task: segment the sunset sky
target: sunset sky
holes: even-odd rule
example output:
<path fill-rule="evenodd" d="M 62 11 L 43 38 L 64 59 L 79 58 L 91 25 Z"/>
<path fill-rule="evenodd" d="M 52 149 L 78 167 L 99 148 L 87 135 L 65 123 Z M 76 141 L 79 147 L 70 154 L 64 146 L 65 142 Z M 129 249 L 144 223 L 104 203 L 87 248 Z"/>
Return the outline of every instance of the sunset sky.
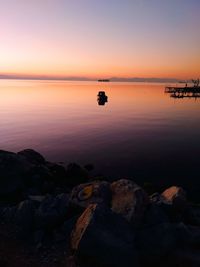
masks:
<path fill-rule="evenodd" d="M 0 74 L 43 75 L 58 77 L 67 76 L 87 77 L 91 78 L 98 77 L 157 77 L 186 79 L 200 77 L 200 0 L 194 0 L 65 0 L 0 0 Z"/>

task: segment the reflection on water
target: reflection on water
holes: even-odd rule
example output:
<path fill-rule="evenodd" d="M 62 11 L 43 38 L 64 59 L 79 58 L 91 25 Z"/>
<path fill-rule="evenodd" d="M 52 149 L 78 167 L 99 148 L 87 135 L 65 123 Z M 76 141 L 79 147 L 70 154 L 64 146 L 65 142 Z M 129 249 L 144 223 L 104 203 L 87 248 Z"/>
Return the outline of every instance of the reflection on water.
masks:
<path fill-rule="evenodd" d="M 200 94 L 199 79 L 196 81 L 194 81 L 194 85 L 189 87 L 187 86 L 187 82 L 185 86 L 186 87 L 180 87 L 174 86 L 176 87 L 170 86 L 165 87 L 165 93 L 170 94 L 168 95 L 172 98 L 181 99 L 186 98 L 191 99 L 191 98 L 195 99 L 200 98 Z"/>
<path fill-rule="evenodd" d="M 172 94 L 171 92 L 170 97 L 175 98 L 181 99 L 186 98 L 193 98 L 195 99 L 200 98 L 200 93 L 192 92 L 185 93 L 181 92 L 176 93 L 176 92 L 173 93 Z"/>
<path fill-rule="evenodd" d="M 162 184 L 181 184 L 193 186 L 198 191 L 200 180 L 199 168 L 200 162 L 200 105 L 199 101 L 191 101 L 187 97 L 182 101 L 174 101 L 164 93 L 165 84 L 119 83 L 111 83 L 105 84 L 103 89 L 109 97 L 109 104 L 100 109 L 96 102 L 97 94 L 101 89 L 99 82 L 64 82 L 42 81 L 12 81 L 0 80 L 0 149 L 16 151 L 26 148 L 32 148 L 44 154 L 49 160 L 62 161 L 76 161 L 82 163 L 94 163 L 97 175 L 102 173 L 115 178 L 130 177 L 141 183 L 155 181 Z"/>

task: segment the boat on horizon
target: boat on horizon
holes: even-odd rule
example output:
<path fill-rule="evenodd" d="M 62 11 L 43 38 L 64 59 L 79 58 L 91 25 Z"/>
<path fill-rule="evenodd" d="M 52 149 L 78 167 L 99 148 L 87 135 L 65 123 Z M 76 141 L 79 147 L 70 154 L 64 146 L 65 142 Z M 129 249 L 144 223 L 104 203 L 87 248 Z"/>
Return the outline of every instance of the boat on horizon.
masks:
<path fill-rule="evenodd" d="M 108 79 L 99 79 L 98 82 L 110 82 L 110 80 Z"/>

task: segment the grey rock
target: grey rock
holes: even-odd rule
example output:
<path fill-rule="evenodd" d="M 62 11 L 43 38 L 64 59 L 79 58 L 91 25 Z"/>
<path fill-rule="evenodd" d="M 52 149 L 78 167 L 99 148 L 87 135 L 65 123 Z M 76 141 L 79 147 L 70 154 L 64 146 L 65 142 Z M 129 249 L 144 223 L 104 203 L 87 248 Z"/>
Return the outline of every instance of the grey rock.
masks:
<path fill-rule="evenodd" d="M 72 233 L 71 240 L 71 247 L 78 259 L 80 261 L 86 264 L 91 264 L 91 266 L 120 266 L 138 266 L 138 262 L 137 253 L 134 244 L 134 234 L 128 223 L 124 218 L 119 215 L 114 213 L 107 207 L 104 205 L 92 204 L 88 206 L 88 207 L 80 217 L 77 222 L 75 227 Z"/>
<path fill-rule="evenodd" d="M 45 164 L 45 159 L 41 154 L 36 151 L 32 149 L 24 149 L 26 150 L 19 151 L 17 154 L 26 159 L 26 160 L 32 164 L 36 165 L 39 164 Z"/>
<path fill-rule="evenodd" d="M 128 222 L 132 222 L 136 225 L 140 223 L 143 217 L 146 208 L 149 202 L 149 200 L 148 196 L 144 190 L 139 186 L 132 181 L 130 180 L 125 179 L 121 179 L 111 184 L 112 196 L 112 201 L 111 206 L 113 211 L 123 216 Z"/>
<path fill-rule="evenodd" d="M 31 169 L 32 165 L 24 159 L 20 158 L 17 154 L 10 152 L 0 150 L 0 199 L 4 200 L 17 200 L 21 198 L 22 198 L 22 193 L 24 189 L 23 179 L 26 173 Z"/>
<path fill-rule="evenodd" d="M 152 194 L 150 197 L 150 202 L 154 204 L 161 205 L 162 204 L 164 200 L 162 196 L 160 195 L 162 194 L 160 194 L 156 192 L 157 193 Z"/>
<path fill-rule="evenodd" d="M 15 216 L 15 221 L 16 223 L 19 227 L 21 234 L 25 235 L 33 230 L 34 224 L 34 219 L 35 207 L 33 201 L 29 200 L 24 200 L 26 201 L 23 201 L 18 205 Z"/>
<path fill-rule="evenodd" d="M 81 184 L 73 188 L 72 193 L 71 191 L 70 201 L 72 205 L 80 206 L 85 208 L 86 207 L 90 204 L 95 203 L 104 203 L 109 205 L 111 198 L 111 194 L 110 185 L 108 182 L 102 181 L 96 181 L 89 183 Z"/>
<path fill-rule="evenodd" d="M 29 199 L 38 203 L 41 203 L 45 198 L 45 196 L 43 195 L 29 195 L 28 197 Z"/>
<path fill-rule="evenodd" d="M 38 250 L 42 248 L 45 237 L 45 231 L 40 229 L 41 230 L 38 230 L 34 231 L 33 237 L 35 245 L 36 245 L 36 249 Z"/>
<path fill-rule="evenodd" d="M 15 222 L 15 219 L 17 210 L 17 206 L 9 206 L 7 207 L 1 207 L 0 212 L 0 217 L 1 221 L 7 223 L 11 223 Z"/>
<path fill-rule="evenodd" d="M 66 194 L 62 194 L 55 197 L 49 195 L 44 199 L 38 209 L 36 210 L 35 215 L 35 222 L 36 228 L 52 228 L 63 221 L 67 215 L 68 211 L 69 203 L 69 196 Z"/>
<path fill-rule="evenodd" d="M 177 211 L 178 212 L 182 212 L 186 209 L 187 205 L 186 193 L 181 187 L 173 186 L 164 191 L 161 195 L 163 199 L 163 203 L 164 201 L 165 203 L 173 206 L 173 209 Z"/>

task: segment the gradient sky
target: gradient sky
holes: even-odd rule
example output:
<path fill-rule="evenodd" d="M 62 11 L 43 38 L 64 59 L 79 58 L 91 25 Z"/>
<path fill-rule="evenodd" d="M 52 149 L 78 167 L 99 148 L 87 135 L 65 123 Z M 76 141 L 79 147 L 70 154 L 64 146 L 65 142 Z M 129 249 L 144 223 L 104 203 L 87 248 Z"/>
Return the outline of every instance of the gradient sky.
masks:
<path fill-rule="evenodd" d="M 72 76 L 101 77 L 119 76 L 124 77 L 148 77 L 195 78 L 200 76 L 200 0 L 194 0 L 67 0 L 0 0 L 0 74 L 8 73 L 34 75 Z"/>

